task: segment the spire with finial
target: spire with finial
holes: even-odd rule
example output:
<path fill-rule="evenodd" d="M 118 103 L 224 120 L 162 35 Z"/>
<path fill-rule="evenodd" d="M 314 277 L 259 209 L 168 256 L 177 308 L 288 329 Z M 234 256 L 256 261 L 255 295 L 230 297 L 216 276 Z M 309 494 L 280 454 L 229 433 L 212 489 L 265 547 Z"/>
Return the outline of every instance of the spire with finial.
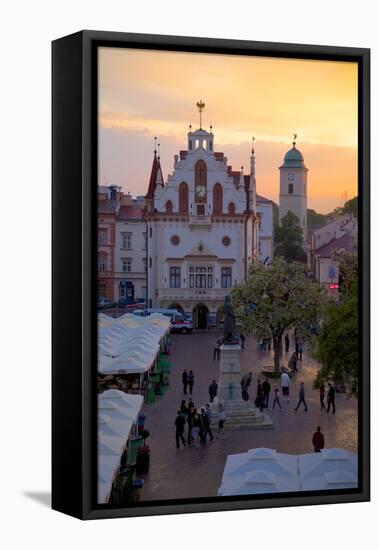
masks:
<path fill-rule="evenodd" d="M 298 136 L 295 132 L 293 135 L 293 141 L 292 143 L 294 149 L 296 146 L 296 140 Z"/>
<path fill-rule="evenodd" d="M 249 205 L 248 209 L 254 213 L 256 213 L 256 187 L 255 164 L 255 138 L 253 135 L 252 140 L 252 147 L 250 161 L 250 178 L 248 192 L 248 199 Z"/>
<path fill-rule="evenodd" d="M 158 150 L 158 162 L 160 159 L 160 143 L 157 144 Z"/>
<path fill-rule="evenodd" d="M 197 107 L 199 111 L 200 121 L 200 131 L 202 128 L 202 111 L 203 111 L 205 107 L 205 103 L 201 100 L 199 100 L 196 104 Z"/>
<path fill-rule="evenodd" d="M 157 137 L 154 137 L 154 156 L 156 156 L 157 152 Z"/>
<path fill-rule="evenodd" d="M 210 133 L 212 134 L 213 129 L 213 125 L 211 123 L 210 125 Z"/>
<path fill-rule="evenodd" d="M 154 207 L 154 202 L 155 192 L 158 185 L 163 187 L 164 183 L 162 171 L 160 163 L 160 145 L 157 141 L 157 137 L 154 137 L 154 155 L 149 184 L 147 193 L 145 197 L 147 199 L 147 203 L 149 211 L 153 211 Z"/>
<path fill-rule="evenodd" d="M 192 130 L 192 125 L 190 120 L 189 125 L 189 131 L 191 134 Z"/>
<path fill-rule="evenodd" d="M 243 166 L 241 166 L 240 176 L 239 185 L 238 187 L 242 189 L 243 189 L 245 184 L 244 183 L 244 177 Z"/>

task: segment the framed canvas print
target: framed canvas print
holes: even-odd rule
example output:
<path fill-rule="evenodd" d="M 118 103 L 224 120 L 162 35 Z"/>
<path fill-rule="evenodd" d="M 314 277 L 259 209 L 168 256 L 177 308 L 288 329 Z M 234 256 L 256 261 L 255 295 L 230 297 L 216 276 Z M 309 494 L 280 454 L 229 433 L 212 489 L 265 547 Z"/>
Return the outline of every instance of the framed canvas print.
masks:
<path fill-rule="evenodd" d="M 83 519 L 365 501 L 369 499 L 369 394 L 369 49 L 83 31 L 54 41 L 53 46 L 53 508 Z"/>

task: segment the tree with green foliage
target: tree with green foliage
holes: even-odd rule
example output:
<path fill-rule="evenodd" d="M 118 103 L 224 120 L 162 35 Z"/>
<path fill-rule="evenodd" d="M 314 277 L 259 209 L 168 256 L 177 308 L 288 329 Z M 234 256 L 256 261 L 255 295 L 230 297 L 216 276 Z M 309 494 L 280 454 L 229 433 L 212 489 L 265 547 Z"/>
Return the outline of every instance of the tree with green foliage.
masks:
<path fill-rule="evenodd" d="M 326 220 L 327 218 L 328 217 L 323 214 L 317 213 L 315 210 L 311 209 L 307 209 L 307 227 L 310 228 L 315 228 L 320 227 L 326 224 Z"/>
<path fill-rule="evenodd" d="M 339 252 L 334 258 L 339 268 L 340 276 L 340 294 L 339 301 L 331 304 L 327 307 L 321 329 L 317 339 L 317 357 L 322 362 L 322 367 L 317 376 L 316 385 L 322 380 L 330 380 L 346 385 L 352 395 L 357 395 L 358 389 L 358 309 L 358 255 L 353 252 Z"/>
<path fill-rule="evenodd" d="M 274 235 L 274 241 L 275 245 L 274 252 L 274 257 L 283 257 L 288 261 L 306 261 L 306 254 L 303 248 L 303 232 L 300 226 L 298 217 L 290 211 L 282 219 L 280 225 L 275 226 Z"/>
<path fill-rule="evenodd" d="M 268 337 L 272 338 L 274 351 L 274 367 L 277 372 L 280 367 L 280 356 L 282 348 L 282 339 L 284 332 L 290 329 L 295 329 L 298 336 L 304 340 L 313 337 L 317 331 L 323 310 L 324 298 L 324 291 L 306 276 L 306 266 L 297 262 L 288 263 L 282 258 L 277 258 L 267 266 L 260 264 L 252 264 L 246 281 L 236 286 L 232 291 L 232 298 L 236 313 L 241 320 L 244 332 L 254 334 L 258 339 Z"/>
<path fill-rule="evenodd" d="M 356 196 L 345 203 L 344 208 L 343 206 L 344 213 L 350 213 L 356 218 L 358 218 L 358 197 Z"/>

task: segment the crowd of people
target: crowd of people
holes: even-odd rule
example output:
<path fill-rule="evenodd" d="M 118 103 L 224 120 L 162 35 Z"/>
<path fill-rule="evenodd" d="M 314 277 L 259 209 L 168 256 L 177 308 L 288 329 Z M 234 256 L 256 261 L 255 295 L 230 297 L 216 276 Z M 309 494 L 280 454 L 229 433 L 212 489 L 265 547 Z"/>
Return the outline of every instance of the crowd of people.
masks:
<path fill-rule="evenodd" d="M 192 398 L 195 380 L 194 371 L 185 369 L 182 374 L 183 395 L 190 395 L 188 403 L 183 399 L 181 403 L 175 420 L 176 442 L 177 447 L 189 445 L 197 449 L 207 444 L 208 439 L 211 443 L 215 439 L 211 427 L 212 413 L 209 403 L 199 409 L 195 407 Z M 298 362 L 303 360 L 303 343 L 295 334 L 294 341 L 295 348 L 288 362 L 288 369 L 283 368 L 279 378 L 270 383 L 269 379 L 257 379 L 256 394 L 254 401 L 256 407 L 262 412 L 268 408 L 282 410 L 283 402 L 290 403 L 290 387 L 294 384 L 293 377 L 298 371 Z M 335 403 L 336 390 L 333 384 L 329 382 L 326 389 L 325 384 L 321 383 L 319 390 L 320 410 L 334 414 L 336 410 Z M 306 399 L 306 390 L 304 382 L 300 381 L 298 388 L 295 392 L 297 396 L 297 403 L 294 409 L 295 412 L 302 406 L 304 412 L 309 411 Z M 248 372 L 241 378 L 241 391 L 242 399 L 246 401 L 250 399 L 249 390 L 253 380 L 253 372 Z M 226 412 L 220 403 L 217 412 L 218 417 L 217 432 L 219 437 L 225 438 L 224 427 L 226 419 Z M 316 452 L 324 448 L 324 437 L 319 426 L 313 435 L 312 442 Z M 213 379 L 208 388 L 209 402 L 213 404 L 218 392 L 218 385 L 216 379 Z M 214 344 L 213 360 L 220 360 L 222 341 L 220 337 Z M 270 350 L 270 344 L 269 339 L 262 339 L 258 344 L 260 349 Z M 290 336 L 286 334 L 284 340 L 285 352 L 290 354 Z M 245 337 L 241 332 L 240 337 L 241 349 L 245 349 Z"/>
<path fill-rule="evenodd" d="M 176 437 L 176 447 L 180 449 L 180 442 L 184 447 L 187 445 L 197 449 L 206 445 L 208 438 L 211 443 L 215 439 L 211 428 L 212 412 L 208 403 L 199 410 L 195 406 L 192 398 L 187 402 L 183 399 L 178 410 L 175 421 Z M 225 438 L 224 427 L 226 413 L 221 403 L 218 407 L 218 426 L 217 433 L 220 438 Z"/>

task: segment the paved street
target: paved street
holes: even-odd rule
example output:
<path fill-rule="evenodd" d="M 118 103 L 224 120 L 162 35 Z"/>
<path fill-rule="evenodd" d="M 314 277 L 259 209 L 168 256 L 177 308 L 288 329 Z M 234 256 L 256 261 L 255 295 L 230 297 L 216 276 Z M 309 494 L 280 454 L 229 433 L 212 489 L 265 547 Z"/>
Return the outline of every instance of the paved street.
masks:
<path fill-rule="evenodd" d="M 162 399 L 150 405 L 145 405 L 146 427 L 151 433 L 148 442 L 151 448 L 150 471 L 146 477 L 141 499 L 146 500 L 216 496 L 227 454 L 243 452 L 255 447 L 269 447 L 281 452 L 297 454 L 313 451 L 311 440 L 316 427 L 320 425 L 325 437 L 326 447 L 341 447 L 357 453 L 357 401 L 339 393 L 336 397 L 336 415 L 320 412 L 318 391 L 312 389 L 312 383 L 319 367 L 318 363 L 305 353 L 302 362 L 298 362 L 299 372 L 292 378 L 290 391 L 291 401 L 287 404 L 281 396 L 282 411 L 276 408 L 272 411 L 272 391 L 268 413 L 273 417 L 274 430 L 250 430 L 228 431 L 226 421 L 226 440 L 217 439 L 198 450 L 188 447 L 176 449 L 174 421 L 181 399 L 189 396 L 182 396 L 181 374 L 184 368 L 193 369 L 195 376 L 193 400 L 196 407 L 200 407 L 208 401 L 208 387 L 213 377 L 218 381 L 218 362 L 213 360 L 213 344 L 219 334 L 206 332 L 189 335 L 173 335 L 174 349 L 170 358 L 172 365 L 169 390 Z M 253 383 L 250 389 L 250 396 L 254 400 L 256 392 L 256 385 L 262 366 L 273 364 L 272 352 L 257 351 L 255 338 L 246 339 L 246 348 L 241 354 L 241 372 L 253 371 Z M 305 382 L 306 398 L 309 410 L 305 413 L 302 406 L 294 413 L 294 408 L 297 403 L 298 387 L 301 381 Z M 278 382 L 270 379 L 271 391 Z M 285 354 L 282 362 L 286 365 L 289 357 Z"/>

